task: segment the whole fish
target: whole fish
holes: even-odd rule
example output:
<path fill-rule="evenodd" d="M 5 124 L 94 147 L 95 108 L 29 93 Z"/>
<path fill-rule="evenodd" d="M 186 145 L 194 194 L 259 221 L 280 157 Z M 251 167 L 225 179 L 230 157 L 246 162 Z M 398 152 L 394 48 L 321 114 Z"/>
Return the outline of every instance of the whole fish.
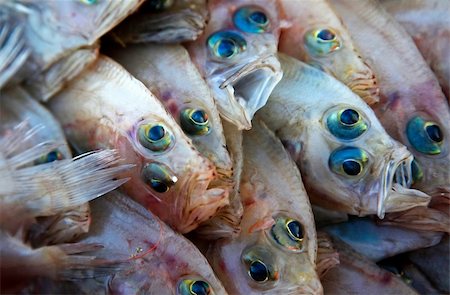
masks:
<path fill-rule="evenodd" d="M 447 99 L 450 99 L 450 18 L 448 17 L 450 13 L 450 2 L 443 0 L 394 0 L 384 0 L 380 2 L 385 9 L 400 23 L 413 39 L 417 47 L 437 77 Z"/>
<path fill-rule="evenodd" d="M 240 235 L 234 239 L 222 239 L 210 245 L 206 255 L 215 272 L 224 284 L 229 294 L 322 294 L 322 288 L 315 270 L 315 266 L 317 247 L 316 235 L 312 213 L 308 199 L 302 183 L 299 171 L 279 140 L 275 136 L 264 124 L 255 118 L 252 130 L 244 132 L 243 145 L 244 163 L 240 190 L 244 208 Z"/>
<path fill-rule="evenodd" d="M 28 0 L 19 0 L 15 1 L 5 1 L 0 4 L 1 8 L 9 15 L 8 21 L 3 27 L 9 28 L 20 27 L 8 35 L 12 36 L 14 32 L 21 33 L 17 38 L 8 38 L 4 46 L 9 48 L 14 47 L 17 57 L 17 52 L 25 52 L 29 54 L 26 62 L 22 63 L 22 67 L 14 74 L 8 74 L 11 79 L 11 83 L 19 82 L 25 79 L 29 80 L 38 79 L 42 72 L 48 70 L 52 65 L 78 48 L 92 46 L 99 38 L 131 13 L 141 4 L 144 0 L 131 0 L 124 3 L 113 1 L 87 0 L 54 1 L 50 0 L 37 1 Z M 75 76 L 84 69 L 80 66 L 85 62 L 73 57 L 70 61 L 71 71 L 63 72 L 67 79 Z M 45 94 L 43 89 L 42 97 L 36 97 L 45 101 L 59 89 L 47 89 L 51 92 Z M 16 66 L 7 68 L 18 70 Z M 44 89 L 50 85 L 43 85 Z M 63 86 L 59 82 L 58 87 Z"/>
<path fill-rule="evenodd" d="M 251 120 L 255 112 L 265 105 L 270 93 L 281 78 L 282 74 L 279 63 L 276 56 L 279 33 L 278 5 L 275 1 L 253 0 L 238 0 L 228 1 L 214 0 L 208 2 L 208 8 L 211 16 L 204 32 L 196 41 L 187 44 L 190 55 L 211 88 L 220 113 L 223 118 L 236 125 L 240 129 L 251 129 Z"/>
<path fill-rule="evenodd" d="M 142 82 L 159 99 L 181 127 L 186 135 L 190 137 L 197 150 L 214 163 L 218 176 L 214 183 L 231 191 L 235 184 L 233 177 L 233 167 L 231 158 L 228 152 L 221 121 L 211 93 L 207 85 L 192 62 L 186 50 L 180 45 L 141 44 L 128 46 L 124 49 L 114 49 L 110 55 L 127 69 L 131 74 Z M 216 224 L 222 233 L 229 226 L 232 233 L 239 225 L 242 212 L 242 207 L 238 194 L 231 194 L 236 200 L 230 199 L 230 207 L 223 208 L 217 215 L 225 214 L 226 218 L 217 216 L 223 221 Z M 211 235 L 215 235 L 212 231 Z"/>
<path fill-rule="evenodd" d="M 112 33 L 115 39 L 123 43 L 143 43 L 147 42 L 168 43 L 177 43 L 195 40 L 201 34 L 205 28 L 208 17 L 207 5 L 205 0 L 160 0 L 156 1 L 146 1 L 135 14 L 120 24 Z"/>
<path fill-rule="evenodd" d="M 395 177 L 396 172 L 404 174 L 406 179 L 412 179 L 411 172 L 412 155 L 405 147 L 388 136 L 370 108 L 355 94 L 343 84 L 325 73 L 284 54 L 279 54 L 279 59 L 285 76 L 274 90 L 266 106 L 259 111 L 261 117 L 283 142 L 300 168 L 305 186 L 312 201 L 323 207 L 356 215 L 376 214 L 382 218 L 385 212 L 403 211 L 412 207 L 427 205 L 431 197 L 419 191 L 410 189 L 407 180 Z"/>
<path fill-rule="evenodd" d="M 202 157 L 160 102 L 145 86 L 114 61 L 102 55 L 95 64 L 50 101 L 50 108 L 61 123 L 68 139 L 77 150 L 84 151 L 105 147 L 116 148 L 125 161 L 136 165 L 130 172 L 131 181 L 122 187 L 129 195 L 179 232 L 186 233 L 196 228 L 198 224 L 211 218 L 222 207 L 228 204 L 228 189 L 212 185 L 217 176 L 214 166 L 210 161 Z"/>
<path fill-rule="evenodd" d="M 370 105 L 379 101 L 379 91 L 375 75 L 366 63 L 363 62 L 357 51 L 354 47 L 350 36 L 347 30 L 329 5 L 326 0 L 316 0 L 312 1 L 298 0 L 281 0 L 284 14 L 290 26 L 282 29 L 279 47 L 280 51 L 310 64 L 326 72 L 347 85 L 350 89 L 361 97 L 364 101 Z"/>
<path fill-rule="evenodd" d="M 373 107 L 377 116 L 385 129 L 393 138 L 403 143 L 413 153 L 415 160 L 412 169 L 412 175 L 408 176 L 414 183 L 414 187 L 423 191 L 433 197 L 445 196 L 445 198 L 450 199 L 450 131 L 450 109 L 445 97 L 437 80 L 406 31 L 382 7 L 378 2 L 367 0 L 359 1 L 333 0 L 332 4 L 343 20 L 352 36 L 354 43 L 376 74 L 379 82 L 380 90 L 380 103 Z M 396 177 L 403 178 L 400 172 Z"/>
<path fill-rule="evenodd" d="M 176 294 L 184 295 L 193 294 L 203 295 L 227 294 L 221 283 L 214 274 L 206 259 L 194 245 L 184 237 L 174 231 L 146 209 L 125 195 L 116 190 L 98 202 L 92 202 L 92 216 L 93 220 L 90 232 L 80 243 L 101 244 L 105 247 L 91 254 L 105 261 L 112 261 L 123 262 L 118 272 L 107 276 L 99 277 L 94 280 L 79 280 L 71 293 L 86 294 Z M 52 291 L 49 293 L 60 293 L 58 289 Z M 60 288 L 61 284 L 55 287 Z"/>

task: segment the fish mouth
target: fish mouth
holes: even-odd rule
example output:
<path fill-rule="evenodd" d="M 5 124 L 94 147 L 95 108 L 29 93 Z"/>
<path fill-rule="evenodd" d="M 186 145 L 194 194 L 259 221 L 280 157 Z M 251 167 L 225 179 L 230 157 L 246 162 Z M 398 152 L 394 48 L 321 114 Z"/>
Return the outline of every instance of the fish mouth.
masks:
<path fill-rule="evenodd" d="M 198 12 L 188 9 L 183 9 L 175 12 L 159 13 L 148 13 L 139 15 L 120 26 L 114 33 L 115 37 L 123 43 L 143 43 L 147 42 L 170 43 L 176 43 L 196 40 L 204 30 L 206 25 L 206 16 Z"/>
<path fill-rule="evenodd" d="M 241 68 L 222 82 L 219 88 L 225 91 L 228 97 L 228 101 L 232 110 L 223 110 L 222 115 L 231 122 L 237 125 L 240 130 L 251 128 L 251 121 L 255 113 L 265 105 L 271 93 L 282 77 L 281 65 L 278 60 L 273 54 L 264 58 L 259 59 Z"/>
<path fill-rule="evenodd" d="M 419 206 L 427 206 L 430 201 L 431 197 L 427 194 L 421 191 L 410 188 L 412 183 L 412 170 L 411 166 L 414 159 L 413 155 L 405 147 L 401 147 L 395 149 L 385 167 L 381 180 L 381 187 L 378 193 L 377 206 L 377 215 L 380 219 L 384 219 L 385 212 L 395 212 L 407 210 Z"/>

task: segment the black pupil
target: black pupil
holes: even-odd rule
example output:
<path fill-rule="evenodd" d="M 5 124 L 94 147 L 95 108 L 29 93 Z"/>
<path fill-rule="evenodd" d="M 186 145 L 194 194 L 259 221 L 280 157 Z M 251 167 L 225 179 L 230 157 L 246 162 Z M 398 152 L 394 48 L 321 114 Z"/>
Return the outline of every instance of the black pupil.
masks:
<path fill-rule="evenodd" d="M 361 166 L 360 165 L 357 161 L 353 160 L 345 160 L 342 165 L 343 169 L 346 174 L 354 176 L 359 174 L 361 170 Z"/>
<path fill-rule="evenodd" d="M 192 120 L 196 123 L 203 124 L 201 123 L 206 123 L 208 119 L 207 114 L 202 110 L 197 110 L 193 112 L 191 116 Z"/>
<path fill-rule="evenodd" d="M 249 271 L 251 276 L 254 280 L 259 282 L 264 281 L 268 278 L 268 271 L 266 267 L 262 262 L 258 261 L 254 261 L 250 266 L 250 271 Z"/>
<path fill-rule="evenodd" d="M 346 109 L 341 113 L 340 120 L 343 123 L 348 125 L 352 125 L 358 122 L 359 118 L 359 115 L 357 111 L 350 109 Z"/>
<path fill-rule="evenodd" d="M 168 190 L 168 186 L 162 182 L 158 180 L 154 179 L 152 179 L 151 178 L 150 183 L 151 188 L 157 192 L 162 193 L 167 191 Z"/>
<path fill-rule="evenodd" d="M 149 0 L 142 6 L 146 9 L 144 10 L 153 11 L 159 11 L 164 9 L 166 4 L 166 0 Z"/>
<path fill-rule="evenodd" d="M 230 39 L 224 39 L 222 40 L 221 40 L 219 45 L 218 48 L 218 52 L 220 56 L 225 57 L 229 57 L 233 55 L 234 54 L 236 45 L 234 41 Z"/>
<path fill-rule="evenodd" d="M 438 125 L 433 124 L 426 127 L 426 131 L 430 139 L 434 141 L 435 142 L 440 142 L 443 140 L 441 131 Z"/>
<path fill-rule="evenodd" d="M 191 289 L 191 294 L 196 295 L 208 295 L 210 292 L 208 283 L 207 283 L 203 281 L 196 281 L 192 284 Z"/>
<path fill-rule="evenodd" d="M 165 131 L 163 127 L 159 125 L 151 127 L 148 133 L 148 135 L 149 139 L 153 141 L 157 141 L 163 138 L 165 133 Z"/>
<path fill-rule="evenodd" d="M 316 36 L 322 40 L 327 41 L 333 40 L 335 38 L 335 34 L 331 31 L 327 29 L 323 29 L 325 30 L 321 30 Z"/>
<path fill-rule="evenodd" d="M 50 152 L 47 156 L 47 162 L 52 162 L 58 160 L 58 151 L 54 151 Z"/>
<path fill-rule="evenodd" d="M 249 17 L 252 21 L 258 24 L 263 24 L 267 23 L 267 17 L 263 12 L 257 11 L 250 14 Z"/>
<path fill-rule="evenodd" d="M 293 235 L 293 237 L 297 239 L 301 239 L 303 238 L 303 234 L 302 230 L 301 225 L 298 221 L 292 221 L 288 223 L 287 226 L 289 229 L 291 235 Z"/>

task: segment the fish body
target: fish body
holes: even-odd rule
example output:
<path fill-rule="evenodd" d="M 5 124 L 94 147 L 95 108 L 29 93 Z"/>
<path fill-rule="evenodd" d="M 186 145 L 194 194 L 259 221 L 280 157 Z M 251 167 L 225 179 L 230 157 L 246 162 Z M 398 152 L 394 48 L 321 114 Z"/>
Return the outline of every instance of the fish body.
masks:
<path fill-rule="evenodd" d="M 382 218 L 385 212 L 401 211 L 409 208 L 428 204 L 430 197 L 422 192 L 408 188 L 410 184 L 404 179 L 395 178 L 396 171 L 406 174 L 405 178 L 411 179 L 411 164 L 414 158 L 407 149 L 388 135 L 369 106 L 343 84 L 327 74 L 286 55 L 279 54 L 279 59 L 285 76 L 274 90 L 267 104 L 258 114 L 282 141 L 299 166 L 305 186 L 313 203 L 323 207 L 356 215 L 376 214 Z"/>
<path fill-rule="evenodd" d="M 224 284 L 230 294 L 322 294 L 322 288 L 315 269 L 317 249 L 317 242 L 312 213 L 308 199 L 302 183 L 300 174 L 294 163 L 279 141 L 271 131 L 255 118 L 253 128 L 249 131 L 244 132 L 243 141 L 244 164 L 240 189 L 244 208 L 244 212 L 239 236 L 233 239 L 222 239 L 210 245 L 206 255 L 216 273 Z"/>
<path fill-rule="evenodd" d="M 279 20 L 277 15 L 278 7 L 275 1 L 250 0 L 246 1 L 239 0 L 227 1 L 214 0 L 208 2 L 208 8 L 210 12 L 210 20 L 207 25 L 204 32 L 197 40 L 186 45 L 193 60 L 206 80 L 213 93 L 219 111 L 222 117 L 235 125 L 240 129 L 250 129 L 253 116 L 256 111 L 264 106 L 271 92 L 282 76 L 280 66 L 276 56 L 279 33 Z"/>
<path fill-rule="evenodd" d="M 84 151 L 107 147 L 115 147 L 126 162 L 136 164 L 130 173 L 131 181 L 123 189 L 132 197 L 178 231 L 185 233 L 197 227 L 199 223 L 211 218 L 220 208 L 228 204 L 228 191 L 220 187 L 210 187 L 210 183 L 216 179 L 217 175 L 213 163 L 200 155 L 175 121 L 153 94 L 142 84 L 117 63 L 106 57 L 100 57 L 95 65 L 74 81 L 51 101 L 50 108 L 61 123 L 68 139 L 77 150 Z"/>
<path fill-rule="evenodd" d="M 450 132 L 449 124 L 450 120 L 449 106 L 436 78 L 428 66 L 409 35 L 393 17 L 388 14 L 378 2 L 368 0 L 360 1 L 334 0 L 330 2 L 341 17 L 351 35 L 355 45 L 377 76 L 380 89 L 380 102 L 373 107 L 377 116 L 390 136 L 406 145 L 415 157 L 414 172 L 414 187 L 423 191 L 432 196 L 449 195 L 450 187 Z"/>
<path fill-rule="evenodd" d="M 422 0 L 406 1 L 396 1 L 384 0 L 380 2 L 385 10 L 392 15 L 403 27 L 413 39 L 417 47 L 437 77 L 447 99 L 450 99 L 450 21 L 449 17 L 450 11 L 450 2 L 443 0 L 426 1 Z"/>
<path fill-rule="evenodd" d="M 350 35 L 328 3 L 324 0 L 304 1 L 306 0 L 282 0 L 281 2 L 286 19 L 289 23 L 288 28 L 283 28 L 280 38 L 279 51 L 294 57 L 312 65 L 328 73 L 345 84 L 353 91 L 366 101 L 370 105 L 379 101 L 379 91 L 375 75 L 368 65 L 363 61 L 354 47 Z"/>

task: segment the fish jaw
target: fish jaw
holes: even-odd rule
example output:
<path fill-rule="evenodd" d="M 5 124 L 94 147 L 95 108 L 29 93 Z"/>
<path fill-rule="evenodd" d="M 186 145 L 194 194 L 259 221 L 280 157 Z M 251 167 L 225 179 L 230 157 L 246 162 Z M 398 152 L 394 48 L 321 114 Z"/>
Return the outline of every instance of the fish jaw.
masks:
<path fill-rule="evenodd" d="M 227 70 L 228 76 L 223 80 L 223 75 L 217 75 L 209 82 L 216 93 L 216 99 L 218 99 L 218 108 L 222 116 L 227 120 L 237 126 L 239 130 L 245 129 L 247 130 L 251 128 L 251 121 L 254 115 L 259 109 L 265 105 L 272 91 L 281 79 L 282 75 L 281 67 L 279 62 L 275 55 L 270 55 L 264 58 L 258 59 L 238 69 L 234 67 Z"/>

